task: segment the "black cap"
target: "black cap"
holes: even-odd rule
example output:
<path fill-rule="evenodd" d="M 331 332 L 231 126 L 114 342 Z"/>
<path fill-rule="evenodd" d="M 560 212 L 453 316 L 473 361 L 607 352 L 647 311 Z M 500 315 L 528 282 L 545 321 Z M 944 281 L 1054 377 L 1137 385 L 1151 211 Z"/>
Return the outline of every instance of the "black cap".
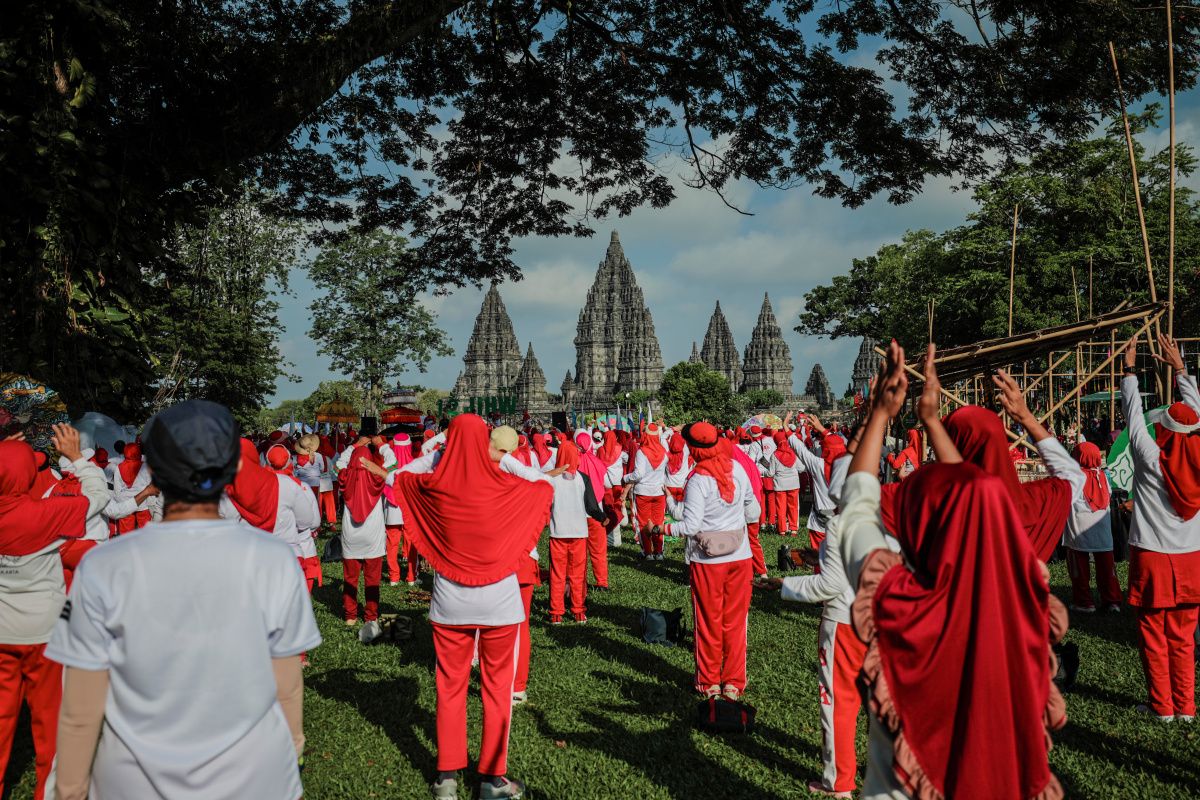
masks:
<path fill-rule="evenodd" d="M 237 428 L 229 410 L 222 405 L 203 400 L 189 400 L 167 408 L 155 416 L 146 424 L 143 445 L 145 457 L 152 474 L 154 484 L 172 498 L 190 502 L 210 502 L 216 500 L 237 473 L 240 456 L 240 444 Z"/>

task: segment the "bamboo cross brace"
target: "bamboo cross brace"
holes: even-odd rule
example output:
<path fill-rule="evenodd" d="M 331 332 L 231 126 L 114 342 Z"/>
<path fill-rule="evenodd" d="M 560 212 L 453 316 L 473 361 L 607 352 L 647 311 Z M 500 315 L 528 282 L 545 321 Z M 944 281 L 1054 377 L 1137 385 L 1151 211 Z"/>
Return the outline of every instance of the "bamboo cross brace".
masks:
<path fill-rule="evenodd" d="M 1058 366 L 1070 356 L 1069 350 L 1059 358 L 1049 365 L 1049 369 L 1037 376 L 1033 382 L 1024 387 L 1022 391 L 1023 396 L 1027 397 L 1030 392 L 1034 388 L 1045 378 L 1053 372 L 1054 368 Z"/>

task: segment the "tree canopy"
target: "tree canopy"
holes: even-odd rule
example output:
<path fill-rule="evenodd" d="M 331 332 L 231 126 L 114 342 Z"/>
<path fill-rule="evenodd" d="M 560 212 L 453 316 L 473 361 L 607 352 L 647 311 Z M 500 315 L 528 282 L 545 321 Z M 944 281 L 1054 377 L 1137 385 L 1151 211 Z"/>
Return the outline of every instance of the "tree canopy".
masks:
<path fill-rule="evenodd" d="M 682 424 L 699 420 L 706 420 L 720 426 L 734 426 L 744 421 L 744 410 L 741 399 L 732 393 L 728 382 L 722 374 L 708 369 L 702 363 L 680 362 L 665 371 L 657 396 L 666 422 L 671 425 Z"/>
<path fill-rule="evenodd" d="M 979 186 L 973 196 L 979 207 L 968 216 L 967 224 L 939 234 L 928 230 L 908 231 L 901 242 L 883 246 L 876 254 L 852 261 L 850 271 L 809 292 L 796 331 L 813 335 L 891 337 L 913 345 L 928 340 L 928 301 L 935 302 L 934 337 L 939 345 L 963 344 L 1008 334 L 1008 290 L 1014 205 L 1019 204 L 1015 274 L 1014 333 L 1027 332 L 1110 311 L 1125 299 L 1134 304 L 1150 302 L 1149 285 L 1123 130 L 1115 126 L 1103 137 L 1053 145 L 1027 163 L 1015 164 Z M 1193 330 L 1200 321 L 1200 277 L 1189 267 L 1200 255 L 1200 202 L 1187 186 L 1176 187 L 1176 330 Z M 1158 300 L 1167 299 L 1168 152 L 1147 153 L 1136 147 Z M 1176 166 L 1181 176 L 1191 175 L 1198 164 L 1190 147 L 1179 145 Z M 1156 108 L 1132 120 L 1138 131 L 1155 121 Z"/>
<path fill-rule="evenodd" d="M 1163 15 L 1126 0 L 847 0 L 830 6 L 810 0 L 758 0 L 717 6 L 695 0 L 500 0 L 428 0 L 398 4 L 389 0 L 216 0 L 204 3 L 49 0 L 6 9 L 0 47 L 0 280 L 7 331 L 21 331 L 22 346 L 0 348 L 0 366 L 50 380 L 76 405 L 131 413 L 146 403 L 152 358 L 145 301 L 151 276 L 171 276 L 176 266 L 164 245 L 174 222 L 191 217 L 251 176 L 282 193 L 279 208 L 304 219 L 318 241 L 385 226 L 415 242 L 404 255 L 427 285 L 444 286 L 520 275 L 509 244 L 515 235 L 590 235 L 595 219 L 670 202 L 675 191 L 659 159 L 670 154 L 682 160 L 688 185 L 719 192 L 737 178 L 779 188 L 803 184 L 852 206 L 878 194 L 900 203 L 915 196 L 927 175 L 986 176 L 993 162 L 1030 154 L 1049 142 L 1078 139 L 1115 106 L 1106 43 L 1116 41 L 1129 97 L 1163 90 L 1166 74 Z M 1187 90 L 1195 80 L 1198 15 L 1178 15 L 1175 24 L 1177 87 Z M 96 364 L 106 364 L 114 380 L 95 381 Z"/>
<path fill-rule="evenodd" d="M 363 405 L 365 414 L 377 417 L 387 380 L 412 366 L 423 372 L 431 355 L 446 355 L 452 352 L 444 343 L 444 333 L 434 325 L 433 315 L 417 300 L 421 285 L 413 276 L 410 262 L 404 258 L 405 243 L 402 238 L 380 231 L 353 234 L 349 238 L 328 245 L 309 267 L 309 277 L 323 294 L 311 303 L 312 321 L 310 336 L 318 342 L 318 352 L 330 358 L 330 369 L 352 376 L 363 392 Z"/>

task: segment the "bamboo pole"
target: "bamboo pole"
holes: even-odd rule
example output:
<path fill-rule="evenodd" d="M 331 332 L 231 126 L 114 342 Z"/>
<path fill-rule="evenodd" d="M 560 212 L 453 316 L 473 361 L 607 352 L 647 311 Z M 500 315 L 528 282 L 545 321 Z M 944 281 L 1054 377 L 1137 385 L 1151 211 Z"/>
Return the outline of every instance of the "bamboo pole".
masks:
<path fill-rule="evenodd" d="M 1094 254 L 1089 254 L 1089 261 L 1088 285 L 1089 295 L 1089 301 L 1088 305 L 1089 311 L 1089 318 L 1094 317 L 1093 302 L 1093 262 Z"/>
<path fill-rule="evenodd" d="M 1109 400 L 1109 426 L 1111 431 L 1115 423 L 1115 360 L 1110 365 Z M 1110 332 L 1111 340 L 1109 352 L 1115 352 L 1116 346 L 1116 335 L 1115 330 Z"/>
<path fill-rule="evenodd" d="M 1152 302 L 1157 302 L 1157 296 L 1144 211 L 1140 191 L 1140 181 L 1138 176 L 1135 151 L 1123 91 L 1114 44 L 1111 40 L 1108 44 L 1117 87 L 1118 97 L 1123 120 L 1128 154 L 1130 162 L 1135 201 L 1137 208 L 1144 254 L 1148 276 L 1150 295 Z"/>
<path fill-rule="evenodd" d="M 928 302 L 928 336 L 927 343 L 934 343 L 933 332 L 935 305 L 935 300 L 931 297 Z"/>
<path fill-rule="evenodd" d="M 1049 369 L 1045 372 L 1039 374 L 1031 384 L 1027 385 L 1023 391 L 1023 396 L 1028 396 L 1028 393 L 1034 388 L 1045 378 L 1052 373 L 1053 369 L 1064 361 L 1070 355 L 1069 351 L 1063 354 L 1057 361 L 1053 361 L 1053 351 L 1048 358 L 1052 361 Z"/>
<path fill-rule="evenodd" d="M 1171 0 L 1166 0 L 1166 10 L 1168 49 L 1169 140 L 1169 193 L 1168 242 L 1168 305 L 1167 336 L 1173 336 L 1174 308 L 1175 215 L 1176 171 L 1175 79 L 1174 72 L 1173 21 Z M 1167 386 L 1171 385 L 1172 377 L 1168 366 L 1167 371 Z"/>
<path fill-rule="evenodd" d="M 1078 430 L 1082 430 L 1082 421 L 1081 396 L 1086 388 L 1086 383 L 1082 389 L 1076 393 L 1075 404 L 1075 423 Z M 1077 344 L 1076 353 L 1075 370 L 1077 380 L 1082 371 L 1082 346 Z"/>
<path fill-rule="evenodd" d="M 1012 233 L 1011 238 L 1010 261 L 1009 301 L 1008 306 L 1008 335 L 1012 337 L 1013 331 L 1014 288 L 1015 278 L 1015 266 L 1016 238 L 1018 225 L 1019 207 L 1019 202 L 1014 207 Z"/>
<path fill-rule="evenodd" d="M 1071 267 L 1071 273 L 1073 289 L 1073 295 L 1075 303 L 1075 310 L 1076 322 L 1080 322 L 1080 304 L 1078 284 L 1077 282 L 1075 266 L 1072 260 Z"/>

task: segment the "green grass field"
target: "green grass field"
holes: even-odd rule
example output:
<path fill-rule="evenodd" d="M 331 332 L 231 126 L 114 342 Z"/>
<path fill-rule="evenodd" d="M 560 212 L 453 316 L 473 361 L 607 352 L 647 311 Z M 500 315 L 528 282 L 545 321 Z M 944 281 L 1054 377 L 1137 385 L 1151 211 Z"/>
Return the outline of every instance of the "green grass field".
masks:
<path fill-rule="evenodd" d="M 748 701 L 759 709 L 757 732 L 749 736 L 718 738 L 698 732 L 692 723 L 696 700 L 691 690 L 692 660 L 689 647 L 667 648 L 643 644 L 636 632 L 640 607 L 686 608 L 690 626 L 690 604 L 679 543 L 668 543 L 668 561 L 644 564 L 628 542 L 611 554 L 613 591 L 589 596 L 589 624 L 546 625 L 546 587 L 534 594 L 530 702 L 513 711 L 509 774 L 528 783 L 527 797 L 536 799 L 805 798 L 805 783 L 820 772 L 820 735 L 815 664 L 819 608 L 782 602 L 776 594 L 755 593 L 751 614 Z M 325 565 L 326 584 L 313 598 L 324 641 L 306 674 L 307 799 L 424 798 L 433 773 L 435 753 L 433 655 L 425 604 L 409 597 L 409 587 L 383 587 L 383 612 L 412 616 L 415 630 L 412 641 L 363 646 L 340 619 L 340 566 Z M 1056 737 L 1050 761 L 1071 798 L 1200 798 L 1200 726 L 1159 725 L 1134 716 L 1131 708 L 1144 697 L 1132 614 L 1117 616 L 1073 617 L 1068 640 L 1079 644 L 1082 663 L 1078 683 L 1067 697 L 1070 722 Z M 26 726 L 21 727 L 8 774 L 16 782 L 11 797 L 32 797 L 32 754 Z M 1054 589 L 1065 601 L 1068 584 L 1062 563 L 1053 565 Z M 471 706 L 473 753 L 478 743 L 479 705 L 476 685 Z M 770 565 L 781 538 L 764 536 Z M 865 746 L 865 724 L 860 726 L 860 756 Z"/>

